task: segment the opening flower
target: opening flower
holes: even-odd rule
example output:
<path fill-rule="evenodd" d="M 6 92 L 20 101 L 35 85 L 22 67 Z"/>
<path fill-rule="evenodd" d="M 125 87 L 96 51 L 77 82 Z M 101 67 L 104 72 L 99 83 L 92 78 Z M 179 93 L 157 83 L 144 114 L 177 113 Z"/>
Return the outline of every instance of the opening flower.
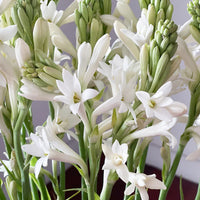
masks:
<path fill-rule="evenodd" d="M 166 120 L 164 121 L 170 120 L 174 117 L 177 117 L 182 115 L 186 113 L 187 109 L 187 108 L 185 105 L 185 104 L 175 101 L 171 100 L 173 99 L 169 97 L 168 96 L 172 88 L 172 82 L 168 82 L 159 88 L 159 90 L 152 96 L 150 96 L 150 94 L 144 91 L 137 91 L 136 94 L 137 98 L 141 101 L 145 109 L 146 115 L 149 118 L 156 116 L 155 117 L 161 120 Z"/>

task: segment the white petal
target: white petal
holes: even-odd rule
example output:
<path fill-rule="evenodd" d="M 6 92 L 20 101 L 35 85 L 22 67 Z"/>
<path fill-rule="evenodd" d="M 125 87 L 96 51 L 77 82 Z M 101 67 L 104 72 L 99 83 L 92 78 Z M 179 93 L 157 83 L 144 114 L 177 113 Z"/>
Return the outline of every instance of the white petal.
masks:
<path fill-rule="evenodd" d="M 16 40 L 15 49 L 16 58 L 19 66 L 20 67 L 24 66 L 25 62 L 27 62 L 30 58 L 31 60 L 31 54 L 30 49 L 26 42 L 23 39 L 19 38 Z"/>
<path fill-rule="evenodd" d="M 78 49 L 78 68 L 77 73 L 79 80 L 82 80 L 84 76 L 84 72 L 85 73 L 90 60 L 91 56 L 92 49 L 90 43 L 83 42 Z"/>
<path fill-rule="evenodd" d="M 84 102 L 97 96 L 99 92 L 93 89 L 87 89 L 83 91 L 82 96 L 82 101 Z"/>
<path fill-rule="evenodd" d="M 114 26 L 114 30 L 119 39 L 120 39 L 129 50 L 135 58 L 137 60 L 139 60 L 139 50 L 135 43 L 120 30 L 122 29 L 126 29 L 126 28 L 123 24 L 118 21 L 115 21 Z"/>
<path fill-rule="evenodd" d="M 144 187 L 137 187 L 137 188 L 139 191 L 141 198 L 141 200 L 149 200 L 149 197 L 147 191 Z"/>
<path fill-rule="evenodd" d="M 99 62 L 102 60 L 106 53 L 110 44 L 110 39 L 111 39 L 109 35 L 107 34 L 105 34 L 99 39 L 95 45 L 94 49 L 93 50 L 92 56 L 89 63 L 88 68 L 85 74 L 84 80 L 84 84 L 86 88 L 88 84 L 92 77 L 96 71 L 99 65 Z"/>
<path fill-rule="evenodd" d="M 5 28 L 0 28 L 0 41 L 4 41 L 3 42 L 11 39 L 16 35 L 17 31 L 17 25 L 11 25 Z"/>
<path fill-rule="evenodd" d="M 52 42 L 57 48 L 62 50 L 76 58 L 76 51 L 74 47 L 67 37 L 65 35 L 58 26 L 53 23 L 49 23 L 49 28 L 52 41 Z"/>
<path fill-rule="evenodd" d="M 168 82 L 167 82 L 158 89 L 156 93 L 151 97 L 153 98 L 158 98 L 162 96 L 168 96 L 172 89 L 172 82 L 170 81 Z"/>
<path fill-rule="evenodd" d="M 35 170 L 34 170 L 36 178 L 38 178 L 41 168 L 43 164 L 43 161 L 44 163 L 46 159 L 49 159 L 45 157 L 40 158 L 36 163 L 35 166 Z"/>
<path fill-rule="evenodd" d="M 132 183 L 126 188 L 124 193 L 126 194 L 124 195 L 129 195 L 133 193 L 135 190 L 135 185 Z"/>
<path fill-rule="evenodd" d="M 200 158 L 200 149 L 199 149 L 195 151 L 190 154 L 186 157 L 186 160 L 192 160 L 190 161 L 196 160 Z"/>

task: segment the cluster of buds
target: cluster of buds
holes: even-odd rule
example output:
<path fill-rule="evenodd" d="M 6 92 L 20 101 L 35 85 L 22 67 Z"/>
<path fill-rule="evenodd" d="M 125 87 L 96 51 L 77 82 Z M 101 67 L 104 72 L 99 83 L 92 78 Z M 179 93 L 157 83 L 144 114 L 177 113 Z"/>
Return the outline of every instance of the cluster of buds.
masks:
<path fill-rule="evenodd" d="M 199 43 L 200 43 L 200 4 L 199 0 L 193 0 L 188 3 L 188 11 L 190 15 L 191 15 L 193 20 L 190 25 L 190 31 L 195 40 Z"/>
<path fill-rule="evenodd" d="M 62 69 L 64 68 L 59 65 L 57 65 L 40 50 L 39 49 L 36 51 L 36 55 L 37 59 L 35 61 L 31 60 L 25 63 L 23 67 L 23 76 L 27 78 L 27 79 L 31 81 L 38 86 L 43 89 L 50 92 L 55 91 L 57 88 L 56 80 L 62 80 Z"/>
<path fill-rule="evenodd" d="M 144 9 L 148 9 L 148 15 L 149 23 L 155 26 L 156 28 L 156 26 L 160 20 L 164 20 L 168 19 L 171 20 L 173 12 L 173 6 L 170 2 L 170 0 L 163 0 L 159 1 L 155 0 L 139 0 L 140 5 L 141 9 L 146 8 Z"/>
<path fill-rule="evenodd" d="M 109 0 L 84 0 L 79 3 L 79 7 L 75 12 L 75 22 L 78 28 L 79 32 L 79 36 L 78 41 L 81 45 L 81 43 L 85 42 L 83 41 L 90 42 L 91 46 L 94 47 L 97 41 L 101 36 L 105 34 L 106 30 L 106 27 L 101 20 L 100 17 L 103 14 L 110 14 L 111 10 L 111 1 Z"/>
<path fill-rule="evenodd" d="M 20 37 L 23 38 L 26 43 L 29 44 L 30 47 L 33 47 L 33 37 L 32 35 L 33 31 L 33 27 L 35 22 L 40 16 L 41 15 L 40 10 L 40 4 L 38 0 L 24 0 L 22 1 L 17 1 L 16 5 L 14 6 L 13 6 L 11 14 L 13 22 L 17 25 L 18 29 L 18 36 L 16 37 Z"/>
<path fill-rule="evenodd" d="M 171 65 L 170 60 L 174 55 L 177 49 L 177 41 L 176 43 L 177 35 L 177 26 L 174 22 L 167 19 L 166 21 L 161 20 L 159 21 L 157 29 L 154 35 L 154 39 L 151 41 L 150 46 L 150 73 L 153 80 L 151 87 L 151 92 L 156 91 L 160 86 L 160 84 L 163 84 L 166 80 L 168 78 L 167 74 L 170 73 L 170 63 Z M 159 83 L 158 85 L 158 81 L 159 79 Z"/>

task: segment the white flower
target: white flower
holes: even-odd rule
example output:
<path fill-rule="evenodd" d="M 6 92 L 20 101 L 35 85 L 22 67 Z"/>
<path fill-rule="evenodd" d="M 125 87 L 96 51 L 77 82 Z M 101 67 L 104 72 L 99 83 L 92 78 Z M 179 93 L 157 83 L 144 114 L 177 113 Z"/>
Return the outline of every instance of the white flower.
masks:
<path fill-rule="evenodd" d="M 53 99 L 56 95 L 56 94 L 48 92 L 42 89 L 38 86 L 36 85 L 32 82 L 27 79 L 23 78 L 21 81 L 23 84 L 20 89 L 19 95 L 31 100 L 40 101 L 52 101 Z"/>
<path fill-rule="evenodd" d="M 127 29 L 121 29 L 122 32 L 133 41 L 136 45 L 140 47 L 146 43 L 149 43 L 151 35 L 152 35 L 153 31 L 153 25 L 151 24 L 149 24 L 148 20 L 143 10 L 141 14 L 141 16 L 137 23 L 137 32 L 136 34 L 132 32 Z"/>
<path fill-rule="evenodd" d="M 172 88 L 172 84 L 171 82 L 167 82 L 159 88 L 159 89 L 151 98 L 148 92 L 142 91 L 138 91 L 137 90 L 136 95 L 138 98 L 142 103 L 145 109 L 146 115 L 149 118 L 156 116 L 155 117 L 161 120 L 166 120 L 164 121 L 170 120 L 174 117 L 177 117 L 182 115 L 186 113 L 187 109 L 187 107 L 182 103 L 174 101 L 169 97 L 167 97 L 169 94 Z"/>
<path fill-rule="evenodd" d="M 163 136 L 167 137 L 169 140 L 169 145 L 173 147 L 171 148 L 174 148 L 177 142 L 176 138 L 167 130 L 169 130 L 175 125 L 177 121 L 176 118 L 174 118 L 170 121 L 162 121 L 156 124 L 146 128 L 140 129 L 142 130 L 137 130 L 124 138 L 122 141 L 123 142 L 130 142 L 134 140 L 134 139 L 146 137 Z"/>
<path fill-rule="evenodd" d="M 56 24 L 59 22 L 62 17 L 63 13 L 62 9 L 61 11 L 57 11 L 56 8 L 56 3 L 53 1 L 51 0 L 48 4 L 48 0 L 44 0 L 44 2 L 43 0 L 40 6 L 42 15 L 42 17 L 46 20 L 52 22 Z"/>
<path fill-rule="evenodd" d="M 30 49 L 26 42 L 23 39 L 19 38 L 16 41 L 15 47 L 15 51 L 16 57 L 19 67 L 23 67 L 25 63 L 26 62 L 31 59 L 31 54 Z"/>
<path fill-rule="evenodd" d="M 127 29 L 125 25 L 118 21 L 115 21 L 114 24 L 114 30 L 117 36 L 123 43 L 128 49 L 137 61 L 138 59 L 139 61 L 139 54 L 140 54 L 138 46 L 137 46 L 133 40 L 132 40 L 123 32 L 121 30 Z"/>
<path fill-rule="evenodd" d="M 110 104 L 118 106 L 119 102 L 120 102 L 118 113 L 123 113 L 129 110 L 132 114 L 134 119 L 136 118 L 134 112 L 132 108 L 132 103 L 134 102 L 136 85 L 138 77 L 139 66 L 138 63 L 132 62 L 134 61 L 129 60 L 129 58 L 125 56 L 123 59 L 118 55 L 117 54 L 111 62 L 110 61 L 111 67 L 102 61 L 100 64 L 101 67 L 97 70 L 102 74 L 107 77 L 111 85 L 112 91 L 114 97 L 118 97 L 117 101 L 116 98 L 111 98 L 116 101 L 118 102 L 116 103 L 112 103 Z M 105 101 L 105 105 L 108 109 L 108 105 Z M 109 108 L 113 109 L 113 106 Z M 107 101 L 111 102 L 110 100 Z"/>
<path fill-rule="evenodd" d="M 0 15 L 13 3 L 17 0 L 0 0 Z"/>
<path fill-rule="evenodd" d="M 81 85 L 84 88 L 82 89 L 87 88 L 89 81 L 91 80 L 99 65 L 99 61 L 101 61 L 105 55 L 108 49 L 110 42 L 110 36 L 107 34 L 105 34 L 99 39 L 95 45 L 95 46 L 92 54 L 92 48 L 90 44 L 85 42 L 81 44 L 78 50 L 78 63 L 77 76 L 80 81 Z"/>
<path fill-rule="evenodd" d="M 4 42 L 9 40 L 14 37 L 17 32 L 17 25 L 12 25 L 8 26 L 4 28 L 0 28 L 0 41 Z"/>
<path fill-rule="evenodd" d="M 30 144 L 26 144 L 22 146 L 22 150 L 31 155 L 38 157 L 40 157 L 37 162 L 35 166 L 35 174 L 37 178 L 39 176 L 40 170 L 42 166 L 46 167 L 48 163 L 48 159 L 60 161 L 62 162 L 73 163 L 80 165 L 80 166 L 86 174 L 87 170 L 84 162 L 77 153 L 73 151 L 70 147 L 59 138 L 56 135 L 56 131 L 55 133 L 56 128 L 53 124 L 49 117 L 47 120 L 47 125 L 44 127 L 37 127 L 37 134 L 32 134 L 31 133 L 30 138 L 32 142 Z"/>
<path fill-rule="evenodd" d="M 57 48 L 62 50 L 74 57 L 76 58 L 77 54 L 76 50 L 72 44 L 66 36 L 62 31 L 56 24 L 52 23 L 48 23 L 49 27 L 50 34 L 53 45 L 57 47 Z"/>
<path fill-rule="evenodd" d="M 149 175 L 148 175 L 141 173 L 134 173 L 130 172 L 129 175 L 129 181 L 131 184 L 127 187 L 125 191 L 125 195 L 129 195 L 135 191 L 135 187 L 137 188 L 140 194 L 142 200 L 149 200 L 149 197 L 147 191 L 148 187 L 150 189 L 166 189 L 166 187 L 163 182 L 157 179 L 155 174 Z"/>
<path fill-rule="evenodd" d="M 71 113 L 71 112 L 68 105 L 64 104 L 61 107 L 58 102 L 53 102 L 54 111 L 54 115 L 55 115 L 53 122 L 55 127 L 56 126 L 59 133 L 68 131 L 67 132 L 69 136 L 72 135 L 76 140 L 77 138 L 77 136 L 71 131 L 69 130 L 72 129 L 74 127 L 81 121 L 78 116 L 75 115 Z"/>
<path fill-rule="evenodd" d="M 92 89 L 87 89 L 82 92 L 80 83 L 75 74 L 74 75 L 74 76 L 69 72 L 67 70 L 63 69 L 63 74 L 62 72 L 63 78 L 63 82 L 59 80 L 56 81 L 59 89 L 63 95 L 59 95 L 55 97 L 54 96 L 54 100 L 63 102 L 64 103 L 68 105 L 69 105 L 70 109 L 73 113 L 74 114 L 78 114 L 86 125 L 88 122 L 83 103 L 88 100 L 93 98 L 98 95 L 98 92 L 96 90 Z"/>
<path fill-rule="evenodd" d="M 103 166 L 103 170 L 116 170 L 117 173 L 120 178 L 126 182 L 127 182 L 128 178 L 128 169 L 125 163 L 126 163 L 128 156 L 128 145 L 126 144 L 125 143 L 120 145 L 118 141 L 116 139 L 115 141 L 113 144 L 113 145 L 108 141 L 103 144 L 102 145 L 102 149 L 105 156 L 105 162 Z"/>

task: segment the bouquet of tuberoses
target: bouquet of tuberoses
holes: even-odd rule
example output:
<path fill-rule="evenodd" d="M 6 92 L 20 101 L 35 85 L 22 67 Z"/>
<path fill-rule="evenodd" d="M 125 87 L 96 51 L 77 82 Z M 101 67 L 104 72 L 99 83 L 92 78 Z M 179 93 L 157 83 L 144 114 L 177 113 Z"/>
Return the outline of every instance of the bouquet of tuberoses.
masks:
<path fill-rule="evenodd" d="M 200 71 L 199 67 L 200 47 L 200 2 L 196 0 L 190 1 L 187 8 L 192 18 L 183 25 L 178 27 L 172 19 L 173 7 L 169 0 L 139 0 L 141 15 L 138 20 L 129 6 L 129 0 L 118 0 L 112 4 L 111 0 L 75 0 L 64 10 L 57 11 L 58 0 L 0 0 L 0 95 L 0 125 L 1 135 L 4 142 L 7 160 L 1 152 L 0 169 L 4 173 L 5 179 L 0 185 L 5 185 L 7 195 L 1 186 L 0 193 L 0 199 L 5 200 L 8 194 L 10 200 L 46 200 L 51 199 L 44 178 L 48 178 L 52 184 L 57 200 L 64 200 L 66 191 L 65 186 L 65 163 L 72 163 L 82 177 L 81 186 L 69 199 L 81 192 L 82 200 L 109 200 L 116 181 L 120 179 L 125 183 L 124 200 L 149 200 L 147 189 L 160 189 L 159 200 L 164 200 L 173 180 L 185 147 L 190 139 L 194 139 L 197 144 L 197 150 L 189 155 L 187 159 L 197 159 L 200 154 L 200 125 L 197 120 L 200 113 Z M 157 179 L 155 174 L 147 175 L 143 173 L 149 145 L 155 136 L 160 136 L 161 145 L 160 154 L 163 160 L 162 180 Z M 50 113 L 45 122 L 41 122 L 41 126 L 34 127 L 32 121 L 31 105 L 32 101 L 48 101 Z M 188 109 L 184 104 L 173 100 L 170 96 L 187 88 L 191 91 L 190 105 Z M 62 31 L 61 26 L 69 23 L 76 23 L 76 48 Z M 180 139 L 171 134 L 169 130 L 179 122 L 186 124 Z M 97 181 L 99 169 L 104 171 L 103 184 L 101 193 L 97 194 Z M 69 145 L 71 137 L 76 140 L 79 147 L 79 153 L 75 152 Z M 171 165 L 170 152 L 178 142 L 179 146 L 175 158 Z M 111 45 L 109 32 L 113 29 L 117 38 Z M 100 159 L 103 153 L 105 158 L 103 167 L 100 167 Z M 47 170 L 48 159 L 52 161 L 52 170 Z M 200 199 L 200 188 L 197 193 L 196 200 Z M 64 135 L 68 137 L 68 143 L 64 139 Z M 58 180 L 58 170 L 61 176 Z M 180 66 L 184 61 L 185 67 Z"/>

